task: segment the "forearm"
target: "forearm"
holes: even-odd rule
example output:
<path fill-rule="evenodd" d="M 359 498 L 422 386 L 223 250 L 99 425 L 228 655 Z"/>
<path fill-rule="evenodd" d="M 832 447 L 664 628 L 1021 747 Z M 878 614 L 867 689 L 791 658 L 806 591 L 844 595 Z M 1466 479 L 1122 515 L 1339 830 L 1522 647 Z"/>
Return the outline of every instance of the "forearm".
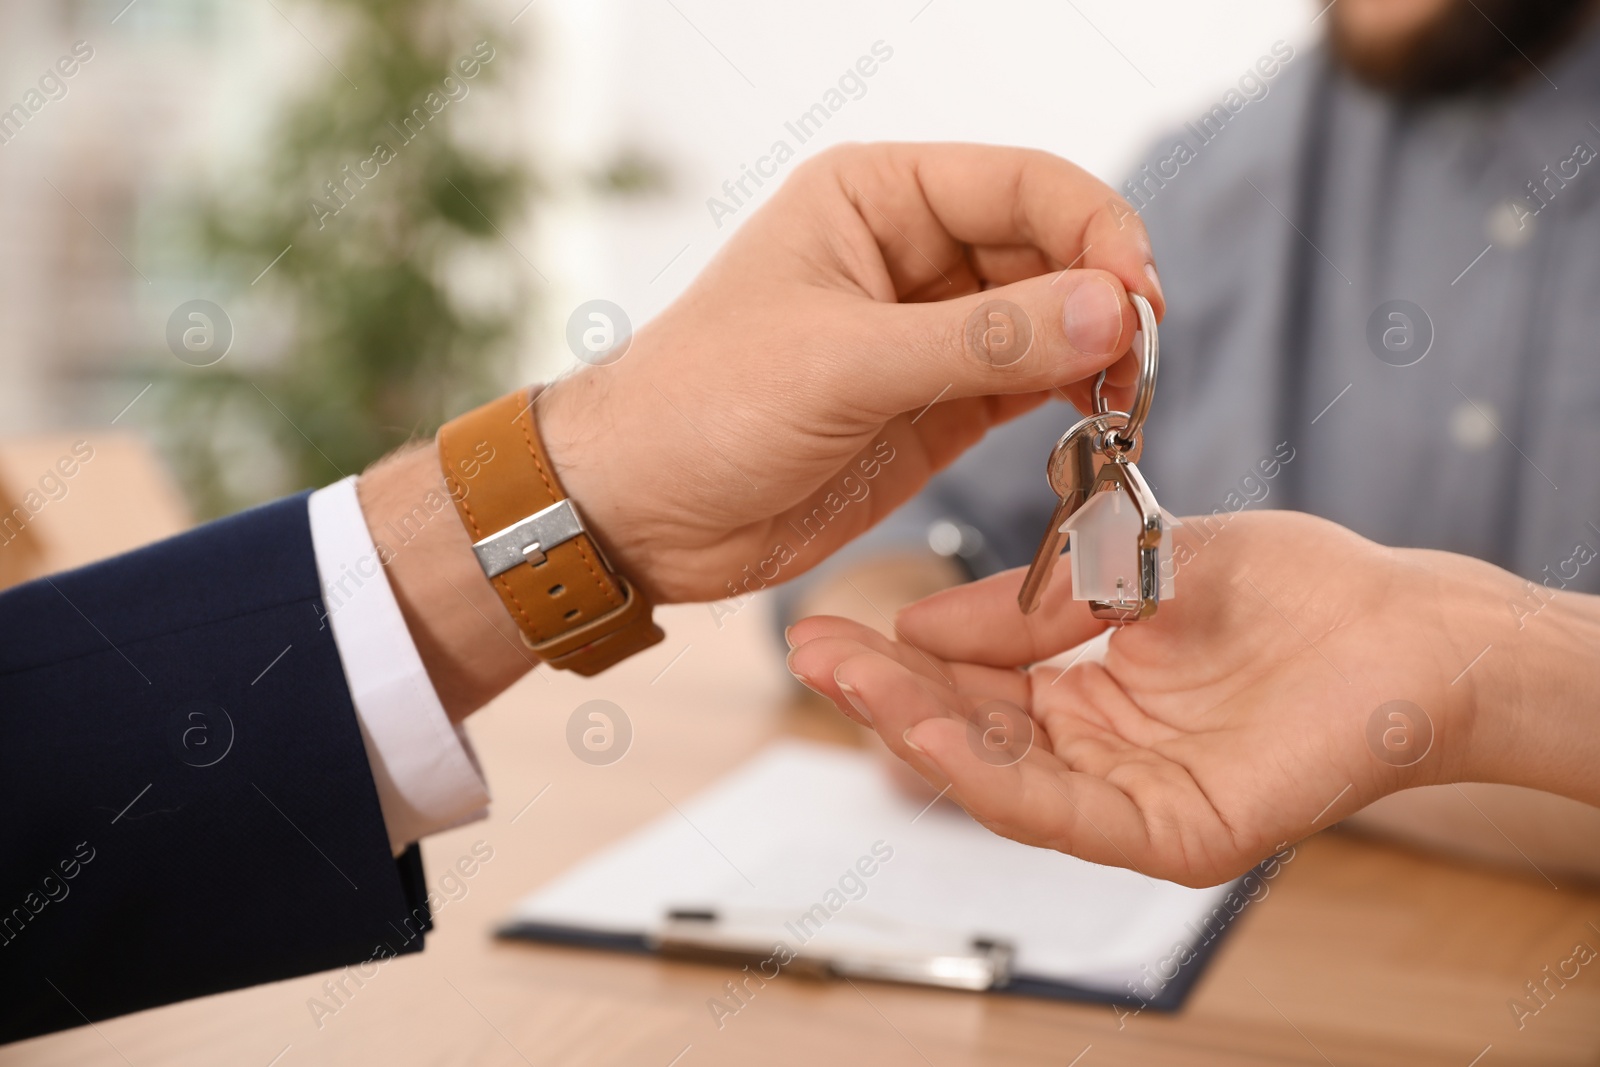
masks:
<path fill-rule="evenodd" d="M 1506 748 L 1514 754 L 1512 782 L 1546 789 L 1600 806 L 1600 679 L 1600 597 L 1573 593 L 1556 594 L 1538 616 L 1525 621 L 1519 631 L 1513 622 L 1507 645 L 1509 682 L 1498 695 L 1514 709 Z M 1551 591 L 1538 586 L 1540 595 L 1551 597 Z"/>
<path fill-rule="evenodd" d="M 395 861 L 332 621 L 341 614 L 336 598 L 361 587 L 358 573 L 331 591 L 321 570 L 306 498 L 298 495 L 211 523 L 112 559 L 8 589 L 0 597 L 0 804 L 9 816 L 0 832 L 0 893 L 10 904 L 0 927 L 0 984 L 8 990 L 0 1015 L 0 1043 L 183 998 L 365 961 L 386 941 L 386 953 L 420 950 L 426 912 L 416 854 Z M 48 973 L 70 1002 L 44 982 L 11 979 Z M 268 914 L 282 922 L 239 922 L 238 916 Z M 205 842 L 207 862 L 195 864 L 196 842 Z M 315 836 L 316 848 L 307 847 L 298 827 Z"/>
<path fill-rule="evenodd" d="M 1478 562 L 1449 557 L 1459 585 L 1471 591 L 1456 601 L 1446 621 L 1464 655 L 1462 675 L 1451 686 L 1471 685 L 1471 719 L 1463 766 L 1463 780 L 1492 781 L 1555 792 L 1597 806 L 1600 801 L 1600 597 L 1548 589 Z"/>
<path fill-rule="evenodd" d="M 1469 860 L 1530 872 L 1530 867 L 1558 882 L 1574 876 L 1590 881 L 1600 881 L 1600 808 L 1547 792 L 1491 783 L 1467 783 L 1407 789 L 1384 797 L 1343 821 L 1346 827 Z"/>
<path fill-rule="evenodd" d="M 388 579 L 424 666 L 451 720 L 459 722 L 509 686 L 540 661 L 523 643 L 516 625 L 479 566 L 443 478 L 436 446 L 430 441 L 386 457 L 361 477 L 358 488 L 363 511 Z"/>

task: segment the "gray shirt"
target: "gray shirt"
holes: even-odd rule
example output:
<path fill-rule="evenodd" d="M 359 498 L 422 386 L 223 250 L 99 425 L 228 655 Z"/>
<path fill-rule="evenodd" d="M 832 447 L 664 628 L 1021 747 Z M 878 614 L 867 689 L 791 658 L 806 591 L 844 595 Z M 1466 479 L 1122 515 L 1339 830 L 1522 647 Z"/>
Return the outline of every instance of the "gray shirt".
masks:
<path fill-rule="evenodd" d="M 1555 587 L 1600 591 L 1600 495 L 1600 39 L 1597 27 L 1508 92 L 1485 98 L 1408 106 L 1358 86 L 1319 49 L 1295 56 L 1262 97 L 1233 113 L 1219 131 L 1191 124 L 1157 144 L 1132 187 L 1152 237 L 1169 307 L 1161 332 L 1162 367 L 1140 465 L 1166 509 L 1180 516 L 1252 508 L 1293 508 L 1322 515 L 1386 545 L 1432 547 L 1476 556 Z M 995 432 L 851 550 L 839 564 L 927 538 L 930 527 L 965 527 L 961 553 L 975 574 L 1025 563 L 1033 555 L 1053 504 L 1043 471 L 1053 441 L 1078 416 L 1057 402 Z"/>

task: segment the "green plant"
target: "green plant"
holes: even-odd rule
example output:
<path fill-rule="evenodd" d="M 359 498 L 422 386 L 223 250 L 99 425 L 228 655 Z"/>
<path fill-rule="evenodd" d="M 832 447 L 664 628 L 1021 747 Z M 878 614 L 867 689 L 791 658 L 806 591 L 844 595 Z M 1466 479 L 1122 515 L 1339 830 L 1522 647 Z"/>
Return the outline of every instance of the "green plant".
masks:
<path fill-rule="evenodd" d="M 202 205 L 189 219 L 198 264 L 236 296 L 228 310 L 241 329 L 231 356 L 209 367 L 171 372 L 164 435 L 198 511 L 213 516 L 300 486 L 315 486 L 358 470 L 414 435 L 430 433 L 445 417 L 504 390 L 536 272 L 505 234 L 538 187 L 524 162 L 470 141 L 462 117 L 510 74 L 514 49 L 461 0 L 320 0 L 319 5 L 279 8 L 294 24 L 324 27 L 339 43 L 320 47 L 327 62 L 314 84 L 291 90 L 260 153 L 200 198 Z"/>

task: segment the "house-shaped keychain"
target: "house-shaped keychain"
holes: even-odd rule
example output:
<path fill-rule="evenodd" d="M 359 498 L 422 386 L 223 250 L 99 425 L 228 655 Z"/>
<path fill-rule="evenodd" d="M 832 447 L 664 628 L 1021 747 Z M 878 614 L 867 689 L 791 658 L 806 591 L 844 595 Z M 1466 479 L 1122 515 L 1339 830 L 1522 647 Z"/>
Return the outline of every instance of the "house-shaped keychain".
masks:
<path fill-rule="evenodd" d="M 1125 465 L 1107 463 L 1106 468 L 1122 467 L 1122 472 L 1103 469 L 1086 501 L 1064 521 L 1060 531 L 1069 534 L 1073 599 L 1090 601 L 1097 617 L 1125 619 L 1142 618 L 1154 613 L 1158 601 L 1171 599 L 1175 593 L 1175 571 L 1171 530 L 1182 523 L 1156 504 L 1134 469 L 1130 480 Z M 1148 513 L 1142 513 L 1137 499 L 1142 489 Z"/>

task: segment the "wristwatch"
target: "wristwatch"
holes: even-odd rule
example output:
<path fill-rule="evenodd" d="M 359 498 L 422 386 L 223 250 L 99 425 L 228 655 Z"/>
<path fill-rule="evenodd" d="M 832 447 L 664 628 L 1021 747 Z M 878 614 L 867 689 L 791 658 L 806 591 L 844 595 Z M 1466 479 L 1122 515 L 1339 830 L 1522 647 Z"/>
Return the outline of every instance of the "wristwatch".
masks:
<path fill-rule="evenodd" d="M 533 408 L 542 386 L 536 385 L 502 397 L 454 419 L 440 428 L 436 441 L 445 480 L 480 565 L 519 628 L 525 644 L 551 666 L 591 676 L 664 639 L 652 618 L 652 605 L 639 590 L 612 569 L 596 541 L 586 529 L 576 504 L 565 494 L 540 439 Z"/>

